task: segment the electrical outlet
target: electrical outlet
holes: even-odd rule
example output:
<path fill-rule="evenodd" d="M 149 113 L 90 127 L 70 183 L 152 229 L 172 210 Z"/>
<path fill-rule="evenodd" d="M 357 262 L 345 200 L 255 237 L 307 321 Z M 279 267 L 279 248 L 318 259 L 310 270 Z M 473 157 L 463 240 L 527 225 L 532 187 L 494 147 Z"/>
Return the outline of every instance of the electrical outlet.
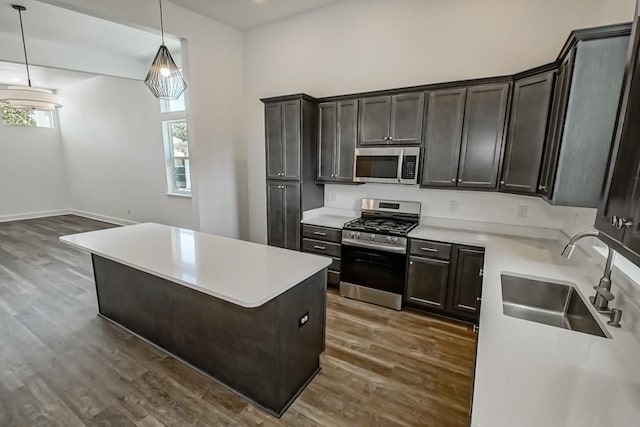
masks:
<path fill-rule="evenodd" d="M 336 193 L 333 191 L 329 191 L 327 195 L 327 200 L 330 202 L 334 202 L 336 199 Z"/>
<path fill-rule="evenodd" d="M 521 218 L 526 218 L 527 216 L 528 210 L 528 206 L 524 205 L 518 207 L 518 217 Z"/>
<path fill-rule="evenodd" d="M 131 215 L 131 211 L 129 208 L 127 211 L 127 215 Z"/>
<path fill-rule="evenodd" d="M 309 312 L 306 312 L 303 316 L 299 318 L 299 323 L 298 327 L 301 328 L 309 321 Z"/>
<path fill-rule="evenodd" d="M 449 204 L 449 212 L 457 212 L 458 205 L 457 201 L 450 201 Z"/>

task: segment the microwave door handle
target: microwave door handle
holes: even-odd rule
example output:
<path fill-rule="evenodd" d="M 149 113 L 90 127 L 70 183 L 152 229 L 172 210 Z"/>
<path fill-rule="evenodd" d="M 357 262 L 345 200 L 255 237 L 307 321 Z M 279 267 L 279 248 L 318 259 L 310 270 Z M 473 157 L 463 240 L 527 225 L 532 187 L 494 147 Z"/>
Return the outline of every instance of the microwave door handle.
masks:
<path fill-rule="evenodd" d="M 402 179 L 402 172 L 404 160 L 404 149 L 401 149 L 400 152 L 398 162 L 397 179 L 398 183 L 401 183 Z"/>

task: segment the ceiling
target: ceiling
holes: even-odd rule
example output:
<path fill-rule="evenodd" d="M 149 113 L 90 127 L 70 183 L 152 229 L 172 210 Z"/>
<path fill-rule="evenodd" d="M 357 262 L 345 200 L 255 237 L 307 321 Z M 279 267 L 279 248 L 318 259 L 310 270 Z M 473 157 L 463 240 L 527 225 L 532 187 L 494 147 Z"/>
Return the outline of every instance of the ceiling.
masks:
<path fill-rule="evenodd" d="M 33 0 L 0 0 L 0 33 L 20 34 L 18 13 L 11 8 L 12 2 L 23 5 L 28 8 L 23 14 L 26 41 L 29 49 L 29 39 L 38 39 L 95 50 L 114 55 L 119 55 L 138 60 L 148 60 L 154 56 L 158 48 L 160 41 L 159 34 L 155 34 L 94 17 Z M 165 41 L 172 53 L 180 49 L 180 41 L 170 37 Z"/>
<path fill-rule="evenodd" d="M 198 13 L 225 23 L 241 30 L 247 30 L 323 7 L 344 0 L 171 0 L 171 2 Z"/>
<path fill-rule="evenodd" d="M 94 74 L 36 66 L 29 66 L 32 81 L 34 86 L 57 90 L 97 76 Z M 0 62 L 0 85 L 27 85 L 26 71 L 24 64 L 11 63 L 7 62 Z"/>

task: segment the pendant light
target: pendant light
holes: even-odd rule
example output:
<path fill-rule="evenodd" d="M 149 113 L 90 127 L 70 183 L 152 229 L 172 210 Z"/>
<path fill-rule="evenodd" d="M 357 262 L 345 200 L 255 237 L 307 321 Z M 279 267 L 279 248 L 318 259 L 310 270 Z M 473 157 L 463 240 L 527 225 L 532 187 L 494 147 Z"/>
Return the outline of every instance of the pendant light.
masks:
<path fill-rule="evenodd" d="M 149 88 L 156 98 L 164 100 L 177 100 L 186 89 L 186 83 L 183 78 L 182 74 L 175 63 L 168 49 L 165 45 L 164 36 L 162 5 L 162 0 L 159 0 L 160 8 L 160 19 L 162 39 L 162 43 L 150 67 L 147 75 L 145 79 L 145 83 Z"/>
<path fill-rule="evenodd" d="M 51 90 L 40 88 L 32 87 L 31 81 L 22 18 L 22 12 L 27 10 L 24 6 L 18 5 L 11 5 L 13 9 L 17 10 L 19 15 L 21 31 L 27 76 L 28 86 L 10 86 L 6 89 L 0 91 L 0 102 L 6 103 L 15 108 L 28 110 L 32 109 L 45 110 L 52 110 L 62 106 L 60 97 L 54 94 Z"/>

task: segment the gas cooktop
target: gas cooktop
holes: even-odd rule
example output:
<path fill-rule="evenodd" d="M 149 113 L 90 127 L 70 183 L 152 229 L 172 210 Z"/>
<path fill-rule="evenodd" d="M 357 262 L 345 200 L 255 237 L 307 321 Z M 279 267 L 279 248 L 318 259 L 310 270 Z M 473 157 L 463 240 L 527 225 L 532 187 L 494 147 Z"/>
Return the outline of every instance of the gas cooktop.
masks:
<path fill-rule="evenodd" d="M 345 224 L 344 229 L 349 230 L 372 232 L 377 232 L 383 234 L 405 236 L 414 228 L 419 224 L 413 221 L 406 221 L 397 219 L 383 218 L 368 218 L 360 217 Z"/>

